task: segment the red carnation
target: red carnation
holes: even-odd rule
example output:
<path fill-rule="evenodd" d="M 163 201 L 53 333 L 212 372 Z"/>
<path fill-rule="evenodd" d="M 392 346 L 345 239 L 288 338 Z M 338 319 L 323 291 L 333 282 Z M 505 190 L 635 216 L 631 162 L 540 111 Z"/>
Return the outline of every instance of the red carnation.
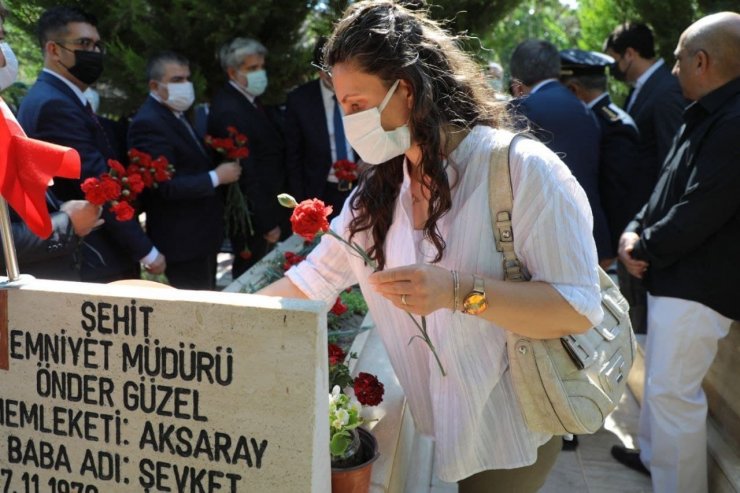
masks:
<path fill-rule="evenodd" d="M 138 195 L 144 190 L 145 186 L 142 176 L 138 173 L 130 173 L 127 177 L 127 184 L 129 188 L 134 195 Z"/>
<path fill-rule="evenodd" d="M 246 247 L 241 251 L 239 253 L 239 257 L 244 260 L 248 260 L 252 258 L 252 254 L 251 250 L 247 247 Z"/>
<path fill-rule="evenodd" d="M 334 344 L 328 344 L 329 365 L 335 365 L 343 362 L 346 356 L 343 350 L 338 345 Z"/>
<path fill-rule="evenodd" d="M 116 160 L 110 159 L 109 158 L 108 163 L 108 164 L 112 172 L 114 172 L 115 176 L 117 176 L 122 177 L 126 175 L 126 170 L 122 164 Z"/>
<path fill-rule="evenodd" d="M 341 298 L 337 296 L 335 303 L 329 312 L 337 316 L 341 316 L 343 314 L 347 312 L 348 308 L 347 306 L 343 304 Z"/>
<path fill-rule="evenodd" d="M 111 206 L 110 211 L 114 213 L 118 221 L 126 221 L 132 219 L 134 216 L 135 211 L 128 202 L 122 201 Z"/>
<path fill-rule="evenodd" d="M 95 205 L 102 205 L 106 202 L 106 198 L 104 193 L 100 186 L 100 180 L 97 178 L 92 177 L 85 179 L 81 186 L 82 191 L 85 195 L 85 199 L 91 203 Z"/>
<path fill-rule="evenodd" d="M 101 177 L 100 184 L 100 189 L 107 202 L 108 201 L 116 200 L 121 194 L 122 190 L 120 183 L 114 178 L 105 172 Z"/>
<path fill-rule="evenodd" d="M 316 235 L 321 232 L 326 232 L 329 228 L 329 223 L 327 217 L 332 213 L 332 206 L 326 206 L 323 201 L 316 199 L 309 199 L 303 201 L 294 208 L 290 219 L 293 231 L 295 233 L 309 241 L 313 241 Z"/>
<path fill-rule="evenodd" d="M 355 379 L 353 387 L 356 398 L 362 405 L 375 406 L 382 402 L 384 393 L 384 385 L 374 375 L 362 372 L 361 371 Z"/>
<path fill-rule="evenodd" d="M 305 260 L 305 257 L 296 254 L 292 252 L 285 252 L 284 256 L 285 260 L 283 264 L 283 270 L 287 270 L 294 265 L 296 265 Z"/>
<path fill-rule="evenodd" d="M 152 157 L 148 154 L 140 151 L 136 149 L 130 149 L 128 153 L 130 163 L 136 163 L 143 167 L 148 167 Z"/>

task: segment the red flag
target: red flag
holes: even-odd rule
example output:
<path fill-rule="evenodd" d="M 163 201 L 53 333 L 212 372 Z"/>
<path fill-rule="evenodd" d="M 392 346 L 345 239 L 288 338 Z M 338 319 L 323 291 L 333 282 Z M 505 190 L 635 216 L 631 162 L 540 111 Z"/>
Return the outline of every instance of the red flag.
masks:
<path fill-rule="evenodd" d="M 5 102 L 0 99 L 0 111 L 3 115 L 0 119 L 0 193 L 36 235 L 45 239 L 52 233 L 51 221 L 46 202 L 46 190 L 52 177 L 79 178 L 81 165 L 79 154 L 73 149 L 33 139 L 28 138 Z"/>

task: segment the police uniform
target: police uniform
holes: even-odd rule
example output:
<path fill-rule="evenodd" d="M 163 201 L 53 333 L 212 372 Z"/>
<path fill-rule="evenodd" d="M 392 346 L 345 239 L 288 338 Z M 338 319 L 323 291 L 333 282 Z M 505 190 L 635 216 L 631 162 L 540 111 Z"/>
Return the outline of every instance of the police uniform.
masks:
<path fill-rule="evenodd" d="M 603 207 L 606 213 L 612 235 L 612 243 L 616 249 L 623 230 L 644 205 L 638 188 L 640 183 L 641 172 L 639 154 L 639 131 L 631 116 L 612 102 L 607 91 L 587 104 L 596 115 L 602 131 L 599 184 Z M 605 54 L 574 49 L 561 51 L 561 76 L 576 78 L 589 75 L 605 75 L 605 69 L 615 61 Z M 631 277 L 620 262 L 618 268 L 620 288 L 630 303 L 633 326 L 636 330 L 643 331 L 646 308 L 644 288 L 639 280 Z"/>

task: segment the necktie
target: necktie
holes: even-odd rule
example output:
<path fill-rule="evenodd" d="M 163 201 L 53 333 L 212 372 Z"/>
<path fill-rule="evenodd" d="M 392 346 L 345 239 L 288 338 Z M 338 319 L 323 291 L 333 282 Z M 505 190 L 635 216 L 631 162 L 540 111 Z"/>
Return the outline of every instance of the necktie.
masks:
<path fill-rule="evenodd" d="M 342 117 L 338 102 L 334 95 L 334 109 L 333 113 L 334 133 L 336 152 L 336 161 L 347 159 L 347 149 L 345 133 L 344 133 Z"/>
<path fill-rule="evenodd" d="M 635 87 L 632 87 L 629 92 L 625 103 L 625 109 L 628 113 L 631 108 L 633 104 L 633 98 L 635 91 Z"/>
<path fill-rule="evenodd" d="M 178 119 L 185 127 L 198 148 L 204 155 L 208 155 L 207 154 L 196 134 L 183 113 L 179 113 Z"/>
<path fill-rule="evenodd" d="M 105 158 L 117 158 L 116 154 L 109 140 L 106 132 L 97 116 L 93 110 L 91 105 L 88 101 L 85 106 L 86 109 L 102 136 L 108 149 L 108 154 Z"/>

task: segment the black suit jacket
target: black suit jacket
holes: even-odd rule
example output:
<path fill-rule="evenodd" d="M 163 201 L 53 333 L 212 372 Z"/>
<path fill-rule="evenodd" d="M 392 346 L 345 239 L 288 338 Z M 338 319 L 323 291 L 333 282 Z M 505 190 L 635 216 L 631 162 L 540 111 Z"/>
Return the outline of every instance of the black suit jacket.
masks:
<path fill-rule="evenodd" d="M 670 72 L 669 68 L 664 64 L 648 78 L 628 112 L 635 122 L 640 132 L 639 153 L 639 159 L 641 170 L 636 176 L 636 190 L 639 202 L 643 205 L 648 199 L 656 183 L 660 170 L 671 147 L 677 131 L 682 123 L 682 113 L 688 102 L 683 96 L 677 79 Z"/>
<path fill-rule="evenodd" d="M 55 179 L 53 190 L 61 201 L 85 198 L 79 186 L 85 178 L 99 176 L 109 170 L 107 160 L 114 156 L 115 151 L 111 147 L 101 126 L 97 125 L 89 112 L 71 89 L 55 76 L 42 72 L 23 100 L 19 109 L 18 120 L 29 137 L 75 148 L 81 156 L 81 180 Z M 82 280 L 91 281 L 120 277 L 129 277 L 136 268 L 137 261 L 149 253 L 153 245 L 141 228 L 136 218 L 129 221 L 119 221 L 104 207 L 103 215 L 105 225 L 84 238 L 81 272 Z"/>
<path fill-rule="evenodd" d="M 559 82 L 550 81 L 533 94 L 514 102 L 514 108 L 531 121 L 533 133 L 554 152 L 558 154 L 571 171 L 585 192 L 590 204 L 594 221 L 594 237 L 599 259 L 614 257 L 616 253 L 613 249 L 607 219 L 602 205 L 599 187 L 599 167 L 601 131 L 595 116 L 575 95 Z"/>
<path fill-rule="evenodd" d="M 329 172 L 333 163 L 325 108 L 320 85 L 321 81 L 317 79 L 298 87 L 287 95 L 285 132 L 286 136 L 286 168 L 290 193 L 299 201 L 309 198 L 323 198 Z"/>
<path fill-rule="evenodd" d="M 132 120 L 128 132 L 129 145 L 154 157 L 165 156 L 175 169 L 173 178 L 148 191 L 143 199 L 147 215 L 147 232 L 158 249 L 163 252 L 168 261 L 175 262 L 197 259 L 216 254 L 222 242 L 223 230 L 223 206 L 221 198 L 213 186 L 209 173 L 213 168 L 213 163 L 205 147 L 199 146 L 183 122 L 176 117 L 172 111 L 149 96 Z"/>
<path fill-rule="evenodd" d="M 699 302 L 734 320 L 740 320 L 740 299 L 737 279 L 740 275 L 740 181 L 740 147 L 737 142 L 740 131 L 740 76 L 706 95 L 688 107 L 683 116 L 684 124 L 669 154 L 650 199 L 627 228 L 641 236 L 631 255 L 635 258 L 649 262 L 644 281 L 649 292 L 655 296 L 673 297 Z"/>
<path fill-rule="evenodd" d="M 20 272 L 24 274 L 30 274 L 38 278 L 79 281 L 79 272 L 76 266 L 75 251 L 78 244 L 78 238 L 75 234 L 71 221 L 68 215 L 57 210 L 56 203 L 50 202 L 47 198 L 47 205 L 49 206 L 52 226 L 52 233 L 48 238 L 44 239 L 34 234 L 20 218 L 11 210 L 11 228 L 15 250 Z M 0 265 L 5 275 L 4 252 L 0 242 Z"/>
<path fill-rule="evenodd" d="M 611 235 L 612 247 L 616 250 L 621 235 L 627 225 L 643 205 L 635 190 L 635 177 L 639 175 L 640 169 L 638 154 L 639 131 L 629 115 L 612 103 L 608 93 L 604 93 L 591 108 L 599 121 L 602 133 L 600 156 L 599 184 L 602 202 L 607 218 Z"/>
<path fill-rule="evenodd" d="M 248 138 L 249 157 L 241 160 L 242 172 L 239 183 L 249 203 L 255 229 L 258 234 L 264 234 L 278 226 L 281 218 L 281 211 L 276 196 L 285 190 L 283 183 L 285 178 L 284 167 L 284 147 L 279 125 L 266 109 L 258 109 L 239 91 L 227 82 L 220 92 L 216 94 L 212 102 L 208 116 L 208 134 L 215 137 L 224 137 L 228 135 L 227 127 L 233 126 Z"/>

